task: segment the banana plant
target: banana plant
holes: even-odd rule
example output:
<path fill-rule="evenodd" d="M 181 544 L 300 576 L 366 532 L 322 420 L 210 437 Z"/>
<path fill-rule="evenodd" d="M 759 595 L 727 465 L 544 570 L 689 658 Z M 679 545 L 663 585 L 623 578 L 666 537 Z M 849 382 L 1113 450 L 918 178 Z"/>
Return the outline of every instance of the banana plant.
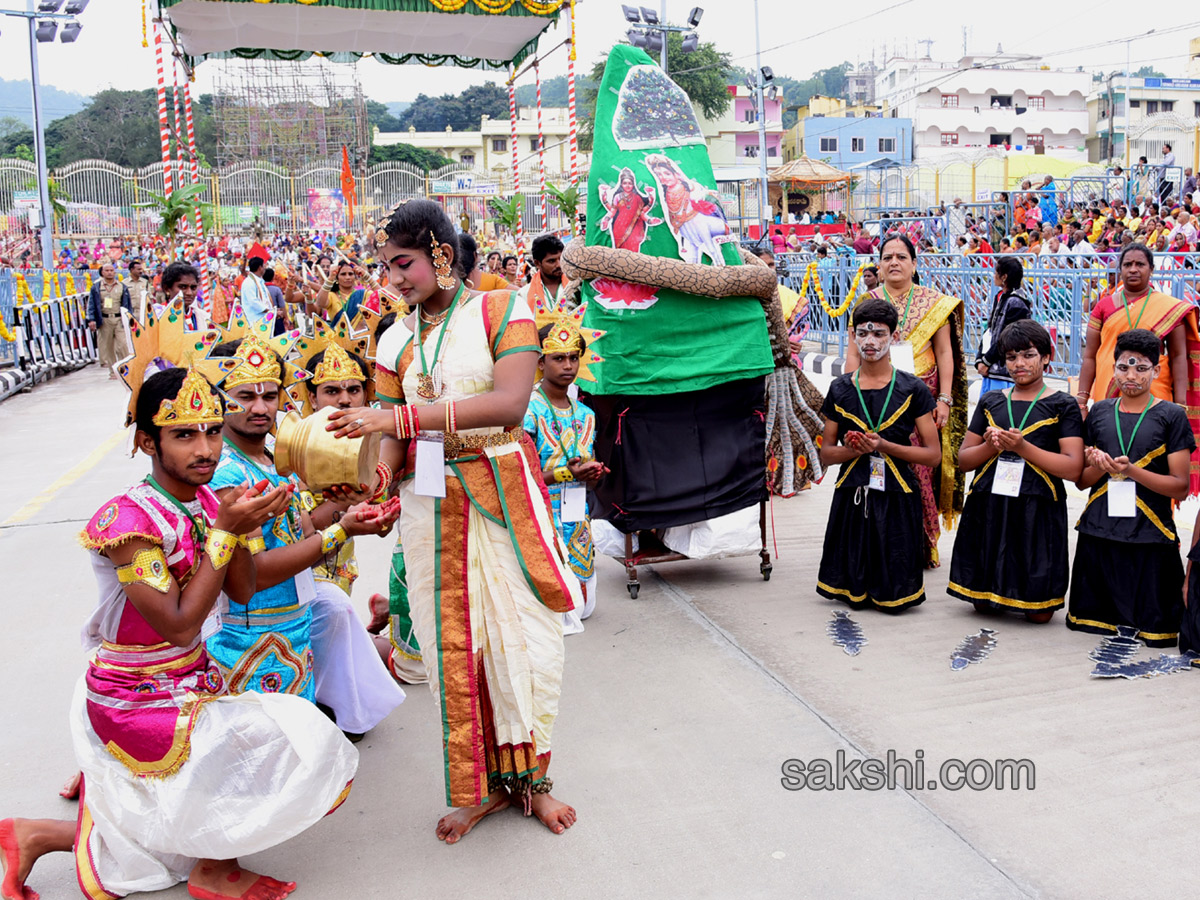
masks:
<path fill-rule="evenodd" d="M 564 190 L 553 185 L 547 184 L 546 189 L 547 200 L 570 221 L 572 238 L 576 235 L 578 222 L 578 206 L 580 194 L 578 186 L 573 185 Z"/>
<path fill-rule="evenodd" d="M 131 205 L 136 208 L 151 208 L 156 210 L 162 220 L 157 233 L 168 238 L 170 258 L 175 259 L 175 241 L 180 224 L 194 215 L 195 210 L 199 207 L 203 221 L 211 215 L 212 204 L 198 199 L 208 186 L 201 183 L 183 185 L 174 190 L 169 197 L 150 191 L 143 191 L 149 196 L 149 200 Z"/>
<path fill-rule="evenodd" d="M 520 193 L 514 193 L 510 198 L 506 199 L 499 197 L 494 197 L 489 200 L 489 207 L 494 215 L 488 221 L 515 234 L 524 208 L 525 196 Z"/>

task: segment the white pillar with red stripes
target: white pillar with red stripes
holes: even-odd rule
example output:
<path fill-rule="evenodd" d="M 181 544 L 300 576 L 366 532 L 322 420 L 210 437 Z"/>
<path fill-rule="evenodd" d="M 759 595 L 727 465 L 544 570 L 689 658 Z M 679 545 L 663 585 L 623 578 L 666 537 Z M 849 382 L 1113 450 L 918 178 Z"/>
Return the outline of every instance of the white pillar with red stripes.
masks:
<path fill-rule="evenodd" d="M 165 81 L 165 75 L 161 34 L 161 22 L 154 21 L 154 41 L 156 61 L 157 89 L 161 147 L 163 168 L 164 196 L 170 196 L 173 191 L 171 164 L 170 135 L 167 114 L 167 107 Z"/>
<path fill-rule="evenodd" d="M 541 228 L 544 231 L 548 229 L 546 190 L 545 151 L 545 143 L 543 125 L 541 84 L 540 75 L 540 61 L 535 60 L 534 67 L 536 86 L 539 180 Z"/>
<path fill-rule="evenodd" d="M 513 186 L 514 194 L 519 194 L 521 190 L 518 143 L 517 142 L 517 122 L 518 112 L 516 103 L 515 72 L 510 69 L 509 91 L 513 176 Z M 523 238 L 523 202 L 517 214 L 515 238 L 518 252 L 522 253 L 524 249 Z"/>

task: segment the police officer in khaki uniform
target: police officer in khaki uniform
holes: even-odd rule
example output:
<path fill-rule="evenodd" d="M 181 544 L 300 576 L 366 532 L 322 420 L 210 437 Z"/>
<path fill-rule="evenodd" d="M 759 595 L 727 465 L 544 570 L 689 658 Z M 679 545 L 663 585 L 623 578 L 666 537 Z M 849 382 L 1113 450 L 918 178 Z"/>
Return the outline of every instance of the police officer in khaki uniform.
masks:
<path fill-rule="evenodd" d="M 132 312 L 139 323 L 144 324 L 149 306 L 154 301 L 154 294 L 151 279 L 144 274 L 143 261 L 139 258 L 135 258 L 129 264 L 129 277 L 126 283 L 132 305 Z"/>
<path fill-rule="evenodd" d="M 93 286 L 90 293 L 88 308 L 88 326 L 96 336 L 100 365 L 109 370 L 110 381 L 118 376 L 112 370 L 113 365 L 128 354 L 121 317 L 121 308 L 132 312 L 130 293 L 125 284 L 117 280 L 115 268 L 112 263 L 104 263 L 100 270 L 101 278 Z"/>

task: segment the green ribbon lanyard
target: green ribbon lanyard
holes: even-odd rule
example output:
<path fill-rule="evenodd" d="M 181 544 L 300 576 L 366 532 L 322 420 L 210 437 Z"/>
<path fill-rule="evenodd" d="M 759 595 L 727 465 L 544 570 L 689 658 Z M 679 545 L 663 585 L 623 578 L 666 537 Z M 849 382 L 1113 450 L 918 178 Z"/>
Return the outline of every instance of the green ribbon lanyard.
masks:
<path fill-rule="evenodd" d="M 570 453 L 563 441 L 562 432 L 562 427 L 557 418 L 557 408 L 552 404 L 540 384 L 537 391 L 546 402 L 547 406 L 551 409 L 557 432 L 555 436 L 557 442 L 565 454 L 569 454 L 567 460 L 580 457 L 579 440 L 579 433 L 581 426 L 577 419 L 577 406 L 574 400 L 569 398 L 573 440 L 574 453 Z"/>
<path fill-rule="evenodd" d="M 191 530 L 193 542 L 197 549 L 201 548 L 207 531 L 206 525 L 198 521 L 185 505 L 162 487 L 152 475 L 149 475 L 143 480 L 157 491 L 160 495 L 171 503 L 191 524 Z"/>
<path fill-rule="evenodd" d="M 900 320 L 895 333 L 898 335 L 903 333 L 909 314 L 915 290 L 915 285 L 912 285 L 908 294 L 903 316 Z M 884 293 L 890 303 L 892 298 L 885 288 Z"/>
<path fill-rule="evenodd" d="M 1155 404 L 1155 398 L 1152 397 L 1138 417 L 1130 437 L 1129 443 L 1127 445 L 1123 436 L 1120 415 L 1120 398 L 1114 406 L 1114 414 L 1119 444 L 1122 452 L 1122 456 L 1129 457 L 1129 450 L 1133 445 L 1136 439 L 1136 435 L 1139 429 L 1143 419 L 1148 411 Z"/>
<path fill-rule="evenodd" d="M 443 321 L 434 352 L 434 364 L 436 365 L 439 359 L 443 341 L 451 318 L 458 302 L 466 291 L 466 286 L 463 282 L 447 310 L 446 317 Z M 422 374 L 429 376 L 429 369 L 426 360 L 421 332 L 422 318 L 420 310 L 418 308 L 416 326 L 416 341 L 418 349 Z"/>
<path fill-rule="evenodd" d="M 1148 305 L 1147 301 L 1149 296 L 1149 290 L 1142 300 L 1142 306 L 1139 312 L 1136 322 L 1133 321 L 1129 312 L 1128 298 L 1126 292 L 1122 288 L 1122 304 L 1130 329 L 1133 330 L 1137 328 Z"/>
<path fill-rule="evenodd" d="M 1045 391 L 1046 387 L 1044 383 L 1038 394 L 1029 405 L 1021 421 L 1019 428 L 1023 433 L 1027 421 L 1034 407 Z M 1011 395 L 1015 387 L 1005 393 L 1007 403 L 1007 407 L 1010 423 L 1010 427 L 1016 427 Z"/>
<path fill-rule="evenodd" d="M 854 385 L 870 431 L 878 434 L 878 428 L 883 421 L 892 397 L 896 380 L 896 370 L 893 366 L 890 384 L 877 423 L 870 414 L 860 387 L 859 376 L 859 370 L 854 373 Z"/>

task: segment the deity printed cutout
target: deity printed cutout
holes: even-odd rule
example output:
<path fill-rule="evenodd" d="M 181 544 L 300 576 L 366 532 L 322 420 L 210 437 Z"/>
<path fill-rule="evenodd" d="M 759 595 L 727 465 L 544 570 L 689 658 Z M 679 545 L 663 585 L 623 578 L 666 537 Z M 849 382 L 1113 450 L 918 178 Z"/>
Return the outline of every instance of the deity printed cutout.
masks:
<path fill-rule="evenodd" d="M 599 200 L 607 211 L 599 226 L 601 230 L 610 233 L 613 248 L 640 252 L 649 227 L 662 224 L 664 219 L 649 215 L 656 202 L 656 189 L 651 186 L 640 187 L 631 169 L 627 167 L 621 170 L 616 185 L 599 184 Z"/>
<path fill-rule="evenodd" d="M 685 174 L 676 162 L 662 154 L 648 154 L 644 160 L 657 184 L 667 225 L 678 244 L 680 258 L 686 263 L 701 263 L 706 256 L 714 266 L 726 266 L 720 245 L 735 240 L 732 234 L 717 195 Z"/>
<path fill-rule="evenodd" d="M 619 90 L 616 114 L 613 121 L 613 134 L 620 151 L 706 144 L 694 110 L 686 93 L 655 65 L 636 65 L 630 68 Z"/>
<path fill-rule="evenodd" d="M 595 300 L 603 308 L 616 311 L 629 310 L 646 310 L 658 302 L 657 287 L 638 283 L 631 283 L 611 278 L 598 278 L 590 283 L 595 291 Z"/>

